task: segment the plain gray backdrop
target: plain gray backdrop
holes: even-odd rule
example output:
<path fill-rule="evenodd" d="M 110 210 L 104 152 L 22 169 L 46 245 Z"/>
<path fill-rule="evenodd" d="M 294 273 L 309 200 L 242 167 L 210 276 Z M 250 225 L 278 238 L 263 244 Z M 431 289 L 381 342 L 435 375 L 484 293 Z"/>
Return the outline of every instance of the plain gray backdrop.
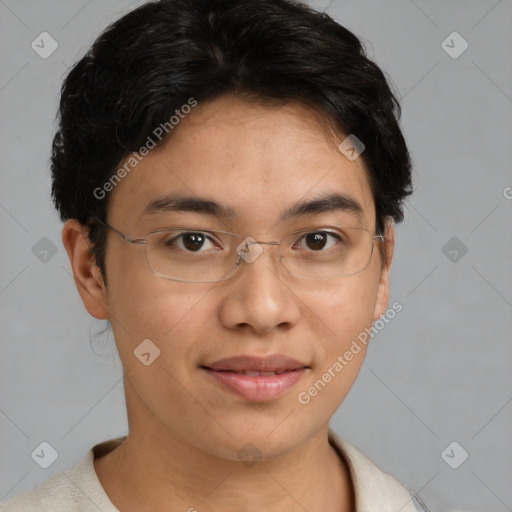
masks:
<path fill-rule="evenodd" d="M 404 309 L 373 339 L 359 378 L 330 425 L 384 469 L 416 489 L 433 511 L 457 510 L 491 512 L 512 511 L 512 265 L 512 0 L 337 0 L 312 2 L 363 39 L 369 54 L 391 77 L 403 106 L 402 127 L 414 161 L 415 192 L 406 205 L 406 221 L 398 226 L 390 303 L 400 302 Z M 61 223 L 51 204 L 48 165 L 60 84 L 67 70 L 110 22 L 143 2 L 84 0 L 0 0 L 1 66 L 0 210 L 1 240 L 0 268 L 1 346 L 0 369 L 0 501 L 5 501 L 77 463 L 95 443 L 127 433 L 121 366 L 110 334 L 98 334 L 106 325 L 88 316 L 80 301 L 60 238 Z M 30 455 L 43 442 L 48 442 L 60 455 L 48 469 L 42 469 Z M 49 57 L 52 41 L 41 32 L 48 32 L 59 46 Z"/>

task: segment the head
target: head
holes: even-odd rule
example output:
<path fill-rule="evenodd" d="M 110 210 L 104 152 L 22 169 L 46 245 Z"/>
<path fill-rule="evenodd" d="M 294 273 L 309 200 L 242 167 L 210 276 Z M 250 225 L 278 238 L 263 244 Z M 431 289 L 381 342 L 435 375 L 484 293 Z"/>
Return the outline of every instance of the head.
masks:
<path fill-rule="evenodd" d="M 109 27 L 68 74 L 62 89 L 59 130 L 55 136 L 52 156 L 53 198 L 64 222 L 63 239 L 83 303 L 93 317 L 110 320 L 124 370 L 130 426 L 161 435 L 171 433 L 203 449 L 234 460 L 240 447 L 250 440 L 269 458 L 296 447 L 326 423 L 347 394 L 362 364 L 366 345 L 347 363 L 307 405 L 297 400 L 298 394 L 323 377 L 363 330 L 385 312 L 388 304 L 390 267 L 394 243 L 394 223 L 403 220 L 402 201 L 411 192 L 410 159 L 399 125 L 400 108 L 382 71 L 367 56 L 358 38 L 327 16 L 293 0 L 166 0 L 144 4 Z M 184 225 L 231 232 L 263 241 L 275 241 L 299 229 L 333 225 L 339 219 L 385 237 L 377 241 L 368 265 L 356 275 L 324 280 L 304 279 L 289 275 L 281 266 L 273 245 L 263 245 L 263 252 L 253 263 L 245 264 L 228 280 L 215 283 L 191 283 L 164 279 L 151 272 L 142 247 L 130 244 L 104 225 L 109 224 L 131 238 L 141 238 L 154 229 Z M 239 355 L 265 355 L 281 353 L 302 362 L 307 369 L 297 386 L 274 400 L 248 401 L 212 384 L 203 369 L 218 359 Z M 168 195 L 208 200 L 210 211 L 190 207 L 177 211 L 161 206 Z M 143 340 L 149 339 L 160 355 L 147 367 L 134 355 Z M 333 210 L 318 201 L 334 194 L 350 199 L 358 208 Z M 358 158 L 349 158 L 339 145 L 354 134 L 365 146 Z M 282 214 L 300 202 L 317 200 L 316 211 L 287 217 Z M 284 423 L 267 437 L 292 409 L 294 421 Z M 213 213 L 212 202 L 224 207 Z M 147 206 L 161 204 L 148 213 Z"/>

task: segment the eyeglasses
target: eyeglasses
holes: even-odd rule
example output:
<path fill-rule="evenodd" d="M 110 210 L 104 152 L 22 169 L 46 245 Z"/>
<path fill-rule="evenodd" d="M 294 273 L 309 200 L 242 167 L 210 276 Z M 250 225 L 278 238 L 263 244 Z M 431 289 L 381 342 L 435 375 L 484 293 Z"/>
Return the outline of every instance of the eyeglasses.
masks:
<path fill-rule="evenodd" d="M 310 230 L 296 231 L 285 236 L 279 241 L 258 241 L 253 238 L 224 231 L 181 227 L 163 228 L 152 231 L 143 238 L 132 239 L 107 223 L 96 218 L 96 221 L 115 232 L 127 242 L 136 245 L 144 245 L 146 260 L 152 273 L 162 278 L 175 281 L 197 283 L 211 283 L 224 281 L 232 277 L 242 267 L 242 262 L 253 263 L 263 252 L 262 245 L 278 245 L 278 259 L 290 275 L 308 279 L 332 279 L 354 275 L 363 271 L 370 263 L 373 252 L 374 241 L 384 241 L 384 235 L 373 235 L 366 228 L 335 226 Z"/>

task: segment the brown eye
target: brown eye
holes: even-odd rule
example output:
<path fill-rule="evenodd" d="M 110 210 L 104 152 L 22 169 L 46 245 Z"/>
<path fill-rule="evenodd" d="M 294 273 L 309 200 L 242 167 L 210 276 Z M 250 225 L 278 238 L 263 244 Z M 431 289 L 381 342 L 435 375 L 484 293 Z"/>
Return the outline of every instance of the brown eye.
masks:
<path fill-rule="evenodd" d="M 170 249 L 177 249 L 191 253 L 202 253 L 209 249 L 219 249 L 220 244 L 216 243 L 214 239 L 206 233 L 202 232 L 182 232 L 178 235 L 176 235 L 163 241 L 163 247 Z"/>
<path fill-rule="evenodd" d="M 317 250 L 323 248 L 327 242 L 327 237 L 325 233 L 321 232 L 317 232 L 315 233 L 311 233 L 306 236 L 306 240 L 307 246 L 311 249 Z"/>
<path fill-rule="evenodd" d="M 298 241 L 303 243 L 298 248 L 304 248 L 310 251 L 321 251 L 326 248 L 329 249 L 337 244 L 336 240 L 340 241 L 340 237 L 337 234 L 329 232 L 323 231 L 309 232 Z M 331 237 L 332 241 L 329 240 Z"/>
<path fill-rule="evenodd" d="M 186 233 L 188 234 L 181 235 L 182 241 L 183 246 L 188 250 L 192 251 L 196 251 L 199 249 L 201 249 L 206 239 L 205 235 L 201 233 Z"/>

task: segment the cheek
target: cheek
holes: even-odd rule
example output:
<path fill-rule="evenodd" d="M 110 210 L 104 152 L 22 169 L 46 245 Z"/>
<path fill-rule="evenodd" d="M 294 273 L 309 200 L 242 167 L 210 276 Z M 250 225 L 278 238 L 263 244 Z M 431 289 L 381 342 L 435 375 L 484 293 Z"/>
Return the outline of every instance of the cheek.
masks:
<path fill-rule="evenodd" d="M 147 263 L 143 246 L 114 245 L 108 252 L 108 257 L 106 262 L 108 282 L 107 299 L 110 313 L 122 323 L 128 331 L 140 335 L 147 336 L 170 329 L 182 310 L 193 300 L 193 292 L 186 284 L 164 279 L 153 274 Z"/>
<path fill-rule="evenodd" d="M 360 274 L 346 277 L 317 289 L 309 291 L 304 296 L 304 300 L 311 309 L 317 316 L 320 322 L 326 326 L 335 344 L 344 343 L 372 324 L 379 285 L 379 275 L 380 265 L 372 265 Z"/>
<path fill-rule="evenodd" d="M 191 284 L 172 282 L 156 277 L 153 286 L 138 287 L 135 300 L 125 299 L 118 302 L 117 313 L 125 329 L 117 328 L 114 333 L 117 347 L 125 371 L 136 370 L 132 375 L 132 380 L 140 395 L 149 400 L 157 400 L 154 389 L 166 390 L 179 401 L 187 401 L 176 382 L 188 389 L 192 389 L 191 377 L 195 374 L 200 357 L 213 342 L 212 338 L 217 328 L 214 306 L 209 299 L 209 294 L 214 292 L 202 284 Z M 142 367 L 139 360 L 133 355 L 141 352 L 144 343 L 159 355 L 149 368 Z"/>
<path fill-rule="evenodd" d="M 125 353 L 129 355 L 145 339 L 151 339 L 161 351 L 161 357 L 170 352 L 175 353 L 182 347 L 189 346 L 189 341 L 198 338 L 198 332 L 203 329 L 206 321 L 204 308 L 208 303 L 207 296 L 213 285 L 182 283 L 164 279 L 154 275 L 148 267 L 144 255 L 144 250 L 132 251 L 127 254 L 117 254 L 112 251 L 110 260 L 107 264 L 108 280 L 107 299 L 111 321 L 120 354 Z"/>
<path fill-rule="evenodd" d="M 368 329 L 371 328 L 379 281 L 379 265 L 373 265 L 360 274 L 342 279 L 329 293 L 310 295 L 312 309 L 319 314 L 322 322 L 328 325 L 328 336 L 318 336 L 316 343 L 316 368 L 307 386 L 302 387 L 297 398 L 299 410 L 308 416 L 326 420 L 333 415 L 345 398 L 357 377 L 363 363 L 369 340 Z M 316 302 L 312 303 L 315 296 Z"/>
<path fill-rule="evenodd" d="M 142 411 L 151 410 L 153 422 L 156 417 L 164 424 L 169 426 L 183 438 L 193 440 L 214 434 L 220 439 L 224 434 L 222 429 L 217 432 L 205 412 L 205 404 L 191 397 L 196 396 L 196 382 L 198 358 L 205 352 L 205 347 L 211 344 L 214 332 L 215 310 L 211 295 L 213 285 L 180 283 L 160 278 L 148 272 L 141 280 L 135 274 L 129 282 L 124 281 L 112 291 L 111 301 L 115 306 L 115 314 L 124 327 L 113 326 L 115 339 L 125 376 L 129 382 L 125 392 L 130 411 L 138 411 L 139 417 L 144 417 Z M 139 356 L 143 352 L 149 353 L 152 362 L 146 366 Z M 147 339 L 151 340 L 152 345 L 142 341 Z M 158 356 L 153 359 L 155 349 Z M 138 348 L 145 346 L 144 352 Z"/>

